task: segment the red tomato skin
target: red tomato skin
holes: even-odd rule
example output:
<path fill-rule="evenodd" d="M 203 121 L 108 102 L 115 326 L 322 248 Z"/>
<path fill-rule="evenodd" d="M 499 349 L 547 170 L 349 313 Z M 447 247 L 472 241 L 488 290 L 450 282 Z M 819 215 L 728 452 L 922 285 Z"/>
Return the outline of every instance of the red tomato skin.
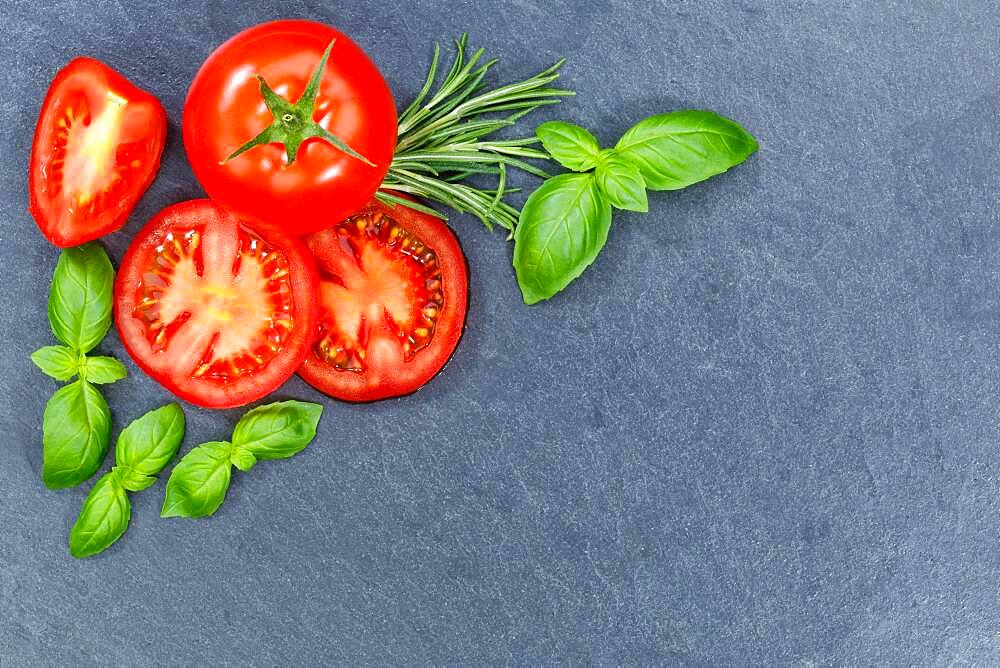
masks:
<path fill-rule="evenodd" d="M 41 232 L 54 245 L 63 248 L 79 245 L 98 238 L 121 228 L 139 200 L 154 180 L 159 168 L 167 130 L 167 116 L 159 100 L 150 93 L 136 86 L 121 74 L 99 60 L 87 57 L 76 57 L 58 72 L 50 85 L 40 111 L 34 135 L 29 168 L 29 210 Z M 88 229 L 62 230 L 50 219 L 46 204 L 52 197 L 47 190 L 44 174 L 49 167 L 51 149 L 44 138 L 54 130 L 46 125 L 46 119 L 53 123 L 56 119 L 46 117 L 56 110 L 62 85 L 75 74 L 91 75 L 109 90 L 126 99 L 131 104 L 148 105 L 151 116 L 148 128 L 153 151 L 145 157 L 143 171 L 129 176 L 133 182 L 129 195 L 118 202 L 117 211 L 110 211 Z"/>
<path fill-rule="evenodd" d="M 376 66 L 354 42 L 331 26 L 305 20 L 284 20 L 261 24 L 237 34 L 214 51 L 201 67 L 191 86 L 185 104 L 182 127 L 184 143 L 194 173 L 210 197 L 242 217 L 290 235 L 302 235 L 331 226 L 364 205 L 382 183 L 392 160 L 396 142 L 396 109 L 390 89 Z M 335 40 L 320 86 L 314 120 L 374 163 L 374 168 L 315 137 L 303 142 L 295 162 L 286 166 L 285 149 L 280 143 L 258 146 L 229 161 L 227 157 L 273 122 L 273 117 L 266 108 L 255 75 L 261 75 L 277 93 L 293 103 L 298 100 L 330 40 Z"/>
<path fill-rule="evenodd" d="M 372 199 L 361 211 L 378 209 L 396 219 L 406 229 L 434 249 L 443 269 L 446 304 L 430 346 L 416 355 L 410 362 L 404 362 L 402 370 L 383 370 L 383 377 L 373 383 L 367 372 L 361 373 L 337 370 L 321 359 L 312 347 L 297 372 L 306 382 L 330 397 L 350 403 L 368 403 L 385 399 L 405 396 L 414 393 L 443 371 L 453 357 L 466 328 L 468 305 L 468 263 L 458 239 L 445 222 L 437 218 L 400 205 L 392 206 Z M 326 232 L 320 232 L 306 240 L 311 243 Z M 318 318 L 322 318 L 324 305 L 318 304 Z M 397 196 L 413 199 L 403 193 L 393 193 Z M 323 263 L 318 257 L 317 264 Z"/>
<path fill-rule="evenodd" d="M 253 228 L 262 238 L 282 249 L 300 270 L 296 283 L 295 297 L 299 305 L 297 309 L 296 337 L 288 344 L 292 352 L 283 359 L 279 372 L 256 377 L 257 383 L 234 384 L 217 393 L 207 393 L 195 387 L 188 388 L 171 382 L 145 360 L 143 353 L 148 346 L 138 325 L 131 315 L 135 305 L 133 296 L 139 286 L 144 265 L 143 258 L 150 248 L 160 243 L 168 223 L 173 219 L 232 215 L 207 198 L 182 202 L 170 206 L 158 213 L 137 235 L 124 256 L 116 279 L 114 293 L 114 319 L 119 338 L 132 359 L 144 372 L 182 400 L 203 408 L 224 409 L 242 406 L 261 399 L 277 389 L 294 374 L 311 347 L 311 341 L 314 336 L 319 307 L 315 299 L 319 276 L 312 255 L 301 240 L 285 236 L 273 231 Z"/>

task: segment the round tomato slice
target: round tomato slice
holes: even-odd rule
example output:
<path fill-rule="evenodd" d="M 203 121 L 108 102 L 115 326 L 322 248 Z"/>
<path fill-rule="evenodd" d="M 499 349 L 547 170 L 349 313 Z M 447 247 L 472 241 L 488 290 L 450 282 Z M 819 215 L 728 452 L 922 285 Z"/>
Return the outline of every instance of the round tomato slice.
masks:
<path fill-rule="evenodd" d="M 61 247 L 76 246 L 120 228 L 153 179 L 158 169 L 166 135 L 166 114 L 156 98 L 132 84 L 120 74 L 99 61 L 89 58 L 76 58 L 56 75 L 43 102 L 34 137 L 29 173 L 30 211 L 43 234 L 54 244 Z"/>
<path fill-rule="evenodd" d="M 316 259 L 320 275 L 319 295 L 320 309 L 316 340 L 298 373 L 316 388 L 330 396 L 347 401 L 370 401 L 412 393 L 433 377 L 449 360 L 465 328 L 468 281 L 466 260 L 456 237 L 442 220 L 401 205 L 389 206 L 376 202 L 337 225 L 306 238 Z"/>
<path fill-rule="evenodd" d="M 194 200 L 173 205 L 157 214 L 137 236 L 125 254 L 115 287 L 115 320 L 119 335 L 130 355 L 142 369 L 176 395 L 199 406 L 225 408 L 246 404 L 269 394 L 294 373 L 308 351 L 315 332 L 317 275 L 313 261 L 304 243 L 273 232 L 257 230 L 209 200 Z"/>
<path fill-rule="evenodd" d="M 375 65 L 353 41 L 330 26 L 303 20 L 282 20 L 258 25 L 234 36 L 210 55 L 197 74 L 188 93 L 183 115 L 183 141 L 195 175 L 211 198 L 244 217 L 295 236 L 325 228 L 362 207 L 381 184 L 392 160 L 396 141 L 396 111 L 390 89 Z"/>

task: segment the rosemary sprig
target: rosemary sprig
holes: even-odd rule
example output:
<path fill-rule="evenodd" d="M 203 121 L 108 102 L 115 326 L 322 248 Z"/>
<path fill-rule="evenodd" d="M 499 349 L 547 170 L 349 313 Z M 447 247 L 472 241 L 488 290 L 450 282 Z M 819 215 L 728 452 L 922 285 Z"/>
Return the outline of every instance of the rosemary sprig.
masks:
<path fill-rule="evenodd" d="M 396 196 L 391 191 L 407 194 L 477 216 L 491 231 L 496 224 L 512 232 L 521 213 L 503 199 L 519 189 L 508 187 L 508 169 L 516 169 L 544 178 L 549 174 L 527 160 L 549 160 L 546 151 L 531 147 L 539 142 L 536 137 L 498 140 L 490 137 L 539 107 L 556 103 L 575 92 L 550 86 L 558 77 L 563 60 L 527 79 L 490 89 L 483 82 L 488 70 L 498 62 L 494 59 L 480 63 L 485 51 L 481 48 L 467 58 L 467 33 L 456 41 L 456 56 L 448 72 L 432 94 L 437 78 L 441 47 L 436 44 L 426 80 L 420 92 L 398 118 L 398 140 L 395 156 L 377 197 L 384 202 L 404 205 L 447 220 L 445 215 L 430 206 Z M 497 175 L 497 189 L 482 189 L 468 183 L 465 179 L 476 174 Z"/>

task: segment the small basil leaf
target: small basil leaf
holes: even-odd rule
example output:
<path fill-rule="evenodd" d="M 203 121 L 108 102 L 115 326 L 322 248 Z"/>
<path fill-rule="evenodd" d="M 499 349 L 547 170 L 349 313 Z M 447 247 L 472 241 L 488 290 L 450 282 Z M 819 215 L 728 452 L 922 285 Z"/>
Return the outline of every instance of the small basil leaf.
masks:
<path fill-rule="evenodd" d="M 258 407 L 246 413 L 238 422 L 233 433 L 233 445 L 253 453 L 256 458 L 266 460 L 290 457 L 305 448 L 315 436 L 317 425 L 323 410 L 319 404 L 297 401 L 285 401 Z"/>
<path fill-rule="evenodd" d="M 167 483 L 165 499 L 161 511 L 161 517 L 202 517 L 211 515 L 216 511 L 223 501 L 230 482 L 231 471 L 230 454 L 232 448 L 231 444 L 223 442 L 210 442 L 198 446 L 185 455 L 173 469 Z"/>
<path fill-rule="evenodd" d="M 237 446 L 233 450 L 230 456 L 230 460 L 233 465 L 237 467 L 240 471 L 247 472 L 257 463 L 257 459 L 252 452 L 241 447 Z"/>
<path fill-rule="evenodd" d="M 183 411 L 177 403 L 171 403 L 147 413 L 129 424 L 120 434 L 116 446 L 116 462 L 118 466 L 127 468 L 143 475 L 154 475 L 160 472 L 175 456 L 180 446 L 185 430 L 185 419 Z"/>
<path fill-rule="evenodd" d="M 600 160 L 595 171 L 595 176 L 599 187 L 611 205 L 617 209 L 641 212 L 648 212 L 648 202 L 644 180 L 638 168 L 612 151 Z"/>
<path fill-rule="evenodd" d="M 596 138 L 586 129 L 577 125 L 559 121 L 552 121 L 541 124 L 536 130 L 536 134 L 551 157 L 568 169 L 580 172 L 592 169 L 596 164 L 600 146 Z"/>
<path fill-rule="evenodd" d="M 112 469 L 122 487 L 129 491 L 134 492 L 141 491 L 151 486 L 157 481 L 156 477 L 141 473 L 127 466 L 115 466 Z"/>
<path fill-rule="evenodd" d="M 49 295 L 48 308 L 49 321 L 56 338 L 68 346 L 82 353 L 88 352 L 103 339 L 111 324 L 114 270 L 104 249 L 96 243 L 92 242 L 77 247 L 64 249 L 60 255 L 53 277 Z"/>
<path fill-rule="evenodd" d="M 102 394 L 92 385 L 86 381 L 78 380 L 57 390 L 47 403 L 43 416 L 43 480 L 49 488 L 62 488 L 74 486 L 91 477 L 101 465 L 108 448 L 111 429 L 110 411 Z"/>
<path fill-rule="evenodd" d="M 99 384 L 104 384 L 113 383 L 126 377 L 127 371 L 124 365 L 117 360 L 111 357 L 89 357 L 84 359 L 80 372 L 85 379 L 92 383 Z"/>
<path fill-rule="evenodd" d="M 653 116 L 639 122 L 622 136 L 615 148 L 619 156 L 631 162 L 640 170 L 647 187 L 652 190 L 676 190 L 717 175 L 742 162 L 759 148 L 752 135 L 735 122 L 709 111 L 687 110 Z"/>
<path fill-rule="evenodd" d="M 99 479 L 86 498 L 80 513 L 71 530 L 69 538 L 70 553 L 77 558 L 87 557 L 101 552 L 118 540 L 125 532 L 129 523 L 131 508 L 129 500 L 124 488 L 120 484 L 115 474 L 109 473 Z"/>
<path fill-rule="evenodd" d="M 61 381 L 68 381 L 78 373 L 79 361 L 79 355 L 73 350 L 65 346 L 58 345 L 42 347 L 31 354 L 31 359 L 39 369 L 51 377 Z"/>
<path fill-rule="evenodd" d="M 592 263 L 606 242 L 611 222 L 611 208 L 597 187 L 593 174 L 564 174 L 548 179 L 530 195 L 524 206 L 514 234 L 515 245 L 513 263 L 525 303 L 532 304 L 549 298 L 564 288 Z"/>

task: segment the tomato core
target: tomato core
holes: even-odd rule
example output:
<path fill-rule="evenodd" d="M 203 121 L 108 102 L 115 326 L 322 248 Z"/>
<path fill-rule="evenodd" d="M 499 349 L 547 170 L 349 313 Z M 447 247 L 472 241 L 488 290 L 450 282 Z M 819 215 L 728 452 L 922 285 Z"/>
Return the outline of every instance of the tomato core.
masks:
<path fill-rule="evenodd" d="M 292 329 L 290 314 L 293 310 L 288 259 L 274 247 L 241 225 L 238 231 L 238 250 L 232 267 L 227 271 L 222 267 L 206 272 L 202 250 L 203 228 L 169 232 L 150 258 L 137 289 L 135 315 L 143 325 L 144 332 L 154 351 L 166 350 L 166 343 L 196 314 L 196 326 L 207 331 L 214 330 L 210 343 L 191 375 L 224 382 L 235 376 L 252 373 L 266 366 L 281 348 Z"/>
<path fill-rule="evenodd" d="M 312 258 L 304 243 L 276 234 L 259 230 L 206 199 L 172 205 L 155 217 L 137 237 L 125 255 L 116 285 L 116 324 L 126 349 L 146 372 L 177 395 L 201 406 L 222 407 L 241 405 L 266 395 L 287 379 L 308 353 L 315 336 L 317 278 Z"/>
<path fill-rule="evenodd" d="M 306 241 L 317 263 L 319 273 L 317 334 L 298 373 L 308 382 L 332 397 L 355 402 L 375 400 L 407 394 L 421 387 L 443 368 L 454 351 L 464 328 L 467 304 L 468 277 L 465 259 L 457 239 L 442 220 L 403 205 L 387 205 L 375 200 L 339 224 L 309 236 Z"/>
<path fill-rule="evenodd" d="M 315 348 L 316 355 L 339 370 L 360 372 L 366 370 L 365 351 L 373 330 L 385 327 L 398 339 L 405 360 L 409 360 L 432 341 L 438 315 L 444 306 L 440 267 L 435 252 L 397 222 L 379 210 L 355 216 L 335 226 L 332 231 L 342 252 L 321 270 L 321 302 L 332 306 L 320 320 L 319 335 Z"/>

